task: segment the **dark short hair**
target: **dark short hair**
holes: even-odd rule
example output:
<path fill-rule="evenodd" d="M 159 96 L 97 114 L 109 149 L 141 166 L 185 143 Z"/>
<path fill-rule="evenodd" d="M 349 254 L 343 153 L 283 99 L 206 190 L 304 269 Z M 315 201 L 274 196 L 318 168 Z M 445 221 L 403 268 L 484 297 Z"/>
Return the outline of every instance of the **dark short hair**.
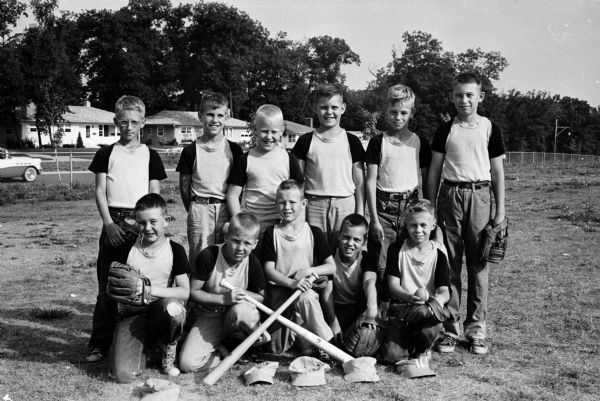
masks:
<path fill-rule="evenodd" d="M 200 104 L 200 113 L 204 112 L 206 107 L 210 105 L 217 107 L 227 107 L 229 103 L 227 97 L 220 93 L 209 90 L 203 94 Z"/>
<path fill-rule="evenodd" d="M 287 179 L 289 180 L 285 180 L 280 183 L 277 189 L 277 194 L 278 196 L 280 192 L 284 190 L 298 190 L 302 194 L 302 198 L 304 198 L 304 193 L 303 186 L 293 179 Z"/>
<path fill-rule="evenodd" d="M 141 211 L 153 208 L 160 208 L 166 214 L 166 202 L 162 196 L 158 194 L 154 193 L 150 193 L 143 196 L 136 202 L 135 207 L 135 212 Z"/>
<path fill-rule="evenodd" d="M 481 76 L 477 73 L 473 71 L 469 71 L 458 74 L 455 78 L 453 84 L 454 87 L 457 83 L 458 84 L 474 83 L 481 87 L 483 81 Z"/>
<path fill-rule="evenodd" d="M 317 104 L 321 98 L 329 99 L 334 96 L 338 95 L 343 98 L 343 90 L 338 85 L 332 84 L 326 83 L 328 84 L 322 84 L 317 86 L 312 92 L 311 96 L 313 104 Z"/>
<path fill-rule="evenodd" d="M 253 214 L 245 212 L 240 212 L 232 217 L 229 224 L 228 233 L 239 232 L 254 232 L 258 236 L 260 228 L 260 224 L 257 218 Z"/>
<path fill-rule="evenodd" d="M 368 222 L 365 217 L 359 214 L 355 213 L 347 215 L 342 221 L 341 226 L 340 232 L 343 228 L 345 224 L 351 227 L 356 227 L 363 226 L 368 233 L 369 226 Z M 365 232 L 365 236 L 367 235 Z"/>

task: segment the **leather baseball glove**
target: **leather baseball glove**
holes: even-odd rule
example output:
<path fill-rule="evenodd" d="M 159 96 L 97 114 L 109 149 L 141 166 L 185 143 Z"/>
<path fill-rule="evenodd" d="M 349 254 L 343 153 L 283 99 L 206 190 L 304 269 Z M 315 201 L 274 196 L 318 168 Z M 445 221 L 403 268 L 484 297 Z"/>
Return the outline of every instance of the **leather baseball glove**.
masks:
<path fill-rule="evenodd" d="M 441 305 L 435 298 L 431 297 L 422 305 L 413 305 L 409 310 L 405 318 L 406 325 L 422 324 L 425 323 L 441 323 L 448 319 L 448 314 L 443 305 Z"/>
<path fill-rule="evenodd" d="M 385 328 L 388 325 L 380 318 L 370 319 L 366 318 L 366 314 L 362 313 L 359 317 L 343 334 L 343 341 L 344 347 L 348 352 L 356 357 L 373 356 L 378 350 L 383 340 Z"/>
<path fill-rule="evenodd" d="M 487 224 L 484 229 L 483 238 L 481 249 L 481 260 L 493 263 L 497 263 L 503 260 L 506 252 L 508 237 L 508 219 L 506 218 L 494 227 L 491 222 Z"/>
<path fill-rule="evenodd" d="M 116 262 L 111 262 L 106 293 L 114 300 L 125 305 L 137 307 L 148 305 L 151 300 L 151 283 L 149 279 L 141 274 L 138 268 Z"/>

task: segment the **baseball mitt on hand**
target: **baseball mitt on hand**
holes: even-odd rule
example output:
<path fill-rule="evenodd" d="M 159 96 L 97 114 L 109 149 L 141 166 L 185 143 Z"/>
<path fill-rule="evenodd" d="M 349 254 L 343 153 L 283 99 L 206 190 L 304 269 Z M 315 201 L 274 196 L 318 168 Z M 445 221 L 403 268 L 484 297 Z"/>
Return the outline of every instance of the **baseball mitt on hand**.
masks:
<path fill-rule="evenodd" d="M 508 236 L 508 219 L 506 218 L 494 227 L 491 223 L 487 224 L 484 229 L 481 251 L 481 260 L 493 263 L 497 263 L 503 260 L 506 252 Z"/>
<path fill-rule="evenodd" d="M 344 347 L 348 352 L 356 357 L 373 356 L 378 350 L 383 340 L 386 323 L 378 319 L 367 319 L 364 312 L 346 331 L 343 336 Z"/>
<path fill-rule="evenodd" d="M 431 297 L 423 305 L 413 305 L 408 312 L 405 318 L 406 325 L 430 323 L 441 323 L 448 319 L 448 315 L 442 304 L 441 305 L 435 298 Z"/>
<path fill-rule="evenodd" d="M 112 262 L 110 266 L 108 281 L 106 292 L 113 300 L 126 305 L 138 307 L 148 305 L 151 298 L 151 283 L 149 279 L 141 274 L 138 268 L 116 262 Z"/>

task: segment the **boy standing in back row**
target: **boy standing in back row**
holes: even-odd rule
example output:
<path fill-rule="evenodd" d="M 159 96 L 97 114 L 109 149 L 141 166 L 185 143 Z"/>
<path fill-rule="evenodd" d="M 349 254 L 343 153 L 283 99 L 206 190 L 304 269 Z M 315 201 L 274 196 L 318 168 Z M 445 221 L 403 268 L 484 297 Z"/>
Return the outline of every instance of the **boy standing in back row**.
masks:
<path fill-rule="evenodd" d="M 308 200 L 306 219 L 309 224 L 318 227 L 326 234 L 329 244 L 333 249 L 337 246 L 339 231 L 343 218 L 352 213 L 364 214 L 364 178 L 362 157 L 364 152 L 361 142 L 356 136 L 347 133 L 340 125 L 340 119 L 345 110 L 342 91 L 332 84 L 319 85 L 313 92 L 314 104 L 320 125 L 316 131 L 301 136 L 291 152 L 298 159 L 305 178 L 305 194 Z"/>
<path fill-rule="evenodd" d="M 97 151 L 88 169 L 95 174 L 95 199 L 103 224 L 99 245 L 97 264 L 97 273 L 99 288 L 93 316 L 92 332 L 89 342 L 86 362 L 98 362 L 106 356 L 111 345 L 118 305 L 106 295 L 106 289 L 110 264 L 120 258 L 122 249 L 133 244 L 137 237 L 134 208 L 137 200 L 147 193 L 159 193 L 159 181 L 167 177 L 160 157 L 157 152 L 140 143 L 139 139 L 140 131 L 145 123 L 145 106 L 141 99 L 133 96 L 123 96 L 116 101 L 114 123 L 119 128 L 120 138 L 118 142 Z"/>
<path fill-rule="evenodd" d="M 183 203 L 188 212 L 187 223 L 187 229 L 190 265 L 194 267 L 196 258 L 200 251 L 208 246 L 224 242 L 223 226 L 229 221 L 230 217 L 226 206 L 227 180 L 233 161 L 243 154 L 239 145 L 226 139 L 222 133 L 229 115 L 227 98 L 221 94 L 213 92 L 208 92 L 203 95 L 198 115 L 203 127 L 202 135 L 194 142 L 183 149 L 176 171 L 180 173 L 180 192 Z"/>
<path fill-rule="evenodd" d="M 454 119 L 441 125 L 436 132 L 432 145 L 433 155 L 429 172 L 428 195 L 433 204 L 437 204 L 439 222 L 444 233 L 450 264 L 451 297 L 447 305 L 451 316 L 445 323 L 445 333 L 436 345 L 438 352 L 453 352 L 459 335 L 459 313 L 461 289 L 461 273 L 463 250 L 465 254 L 468 280 L 467 315 L 464 324 L 464 334 L 470 345 L 471 352 L 477 354 L 487 354 L 487 346 L 485 342 L 488 288 L 488 269 L 485 261 L 480 260 L 480 251 L 484 228 L 490 221 L 492 209 L 491 192 L 495 201 L 495 212 L 492 223 L 494 227 L 505 219 L 505 193 L 503 164 L 504 154 L 501 132 L 498 126 L 477 113 L 478 105 L 484 98 L 481 79 L 475 73 L 463 73 L 456 77 L 451 97 L 458 114 Z"/>
<path fill-rule="evenodd" d="M 370 218 L 369 255 L 377 265 L 379 281 L 383 284 L 383 278 L 386 268 L 386 260 L 388 247 L 395 242 L 398 234 L 404 227 L 404 210 L 409 202 L 419 199 L 418 187 L 420 179 L 425 190 L 431 156 L 431 152 L 428 142 L 409 130 L 409 122 L 414 114 L 415 104 L 415 96 L 410 87 L 398 84 L 388 90 L 385 113 L 388 130 L 384 133 L 371 138 L 365 154 L 365 161 L 367 165 L 366 192 Z M 385 299 L 388 291 L 386 283 L 382 288 Z"/>

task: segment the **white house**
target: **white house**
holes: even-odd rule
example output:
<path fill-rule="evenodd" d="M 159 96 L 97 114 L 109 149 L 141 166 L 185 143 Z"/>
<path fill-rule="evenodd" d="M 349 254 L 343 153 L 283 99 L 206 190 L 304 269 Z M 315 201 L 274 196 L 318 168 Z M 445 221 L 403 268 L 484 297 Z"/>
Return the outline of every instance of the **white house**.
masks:
<path fill-rule="evenodd" d="M 63 121 L 52 128 L 52 135 L 61 129 L 63 134 L 60 144 L 76 145 L 78 135 L 81 135 L 84 147 L 97 147 L 102 144 L 111 144 L 117 140 L 117 130 L 113 120 L 115 113 L 92 107 L 87 103 L 83 106 L 68 106 L 68 111 L 62 115 Z M 35 119 L 35 104 L 30 104 L 26 110 L 25 116 L 20 120 L 20 124 L 16 127 L 0 126 L 0 143 L 14 148 L 21 142 L 29 141 L 36 147 L 40 147 Z M 50 145 L 50 138 L 49 134 L 42 134 L 42 145 Z"/>

